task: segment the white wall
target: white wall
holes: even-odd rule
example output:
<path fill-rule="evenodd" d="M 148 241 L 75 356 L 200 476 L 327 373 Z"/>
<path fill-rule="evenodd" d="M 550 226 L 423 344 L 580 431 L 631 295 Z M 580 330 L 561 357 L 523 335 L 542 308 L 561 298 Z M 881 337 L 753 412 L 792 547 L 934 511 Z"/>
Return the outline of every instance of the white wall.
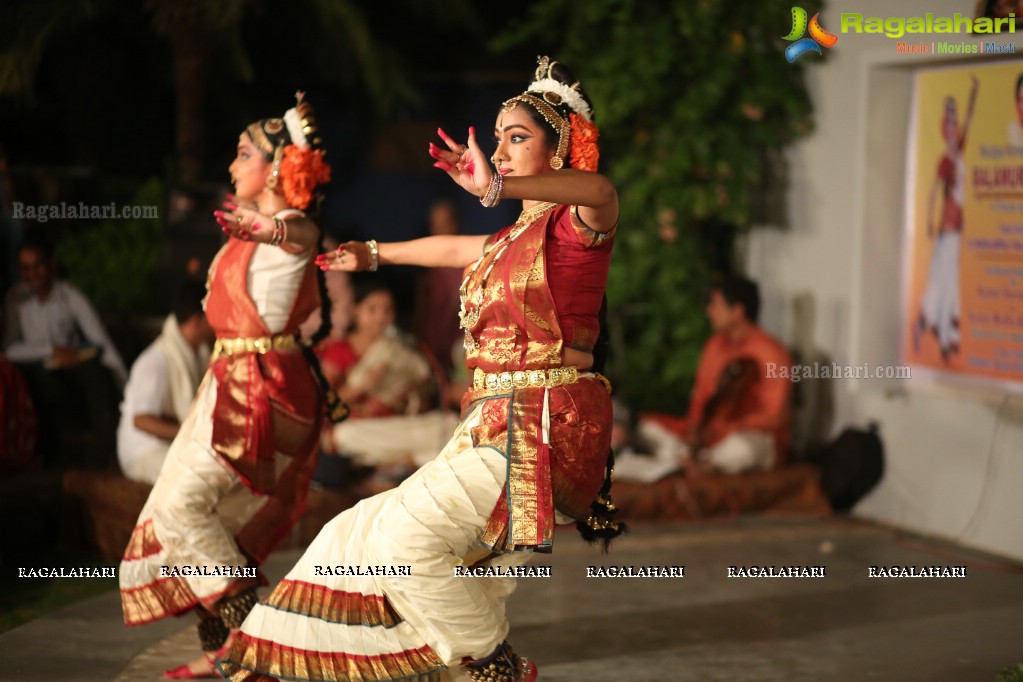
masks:
<path fill-rule="evenodd" d="M 902 328 L 900 318 L 906 152 L 912 70 L 929 64 L 953 63 L 943 57 L 897 55 L 894 41 L 883 36 L 843 33 L 824 64 L 811 66 L 806 73 L 816 112 L 817 131 L 790 151 L 789 225 L 784 229 L 766 227 L 753 230 L 748 245 L 747 272 L 760 281 L 765 300 L 765 326 L 785 337 L 792 323 L 789 302 L 800 292 L 812 292 L 816 300 L 815 344 L 842 364 L 897 364 Z M 886 447 L 887 471 L 882 484 L 856 507 L 855 514 L 1023 560 L 1023 398 L 921 377 L 919 371 L 911 380 L 835 380 L 836 430 L 877 420 Z M 830 0 L 821 14 L 822 26 L 838 34 L 840 13 L 859 12 L 866 16 L 973 15 L 975 0 Z M 974 41 L 966 35 L 948 38 Z"/>

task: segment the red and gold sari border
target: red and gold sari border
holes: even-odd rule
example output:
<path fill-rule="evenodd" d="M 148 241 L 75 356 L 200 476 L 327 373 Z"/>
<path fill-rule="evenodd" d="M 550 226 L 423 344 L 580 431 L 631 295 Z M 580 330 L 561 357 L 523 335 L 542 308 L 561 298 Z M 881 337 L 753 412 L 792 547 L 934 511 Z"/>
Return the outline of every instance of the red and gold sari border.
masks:
<path fill-rule="evenodd" d="M 507 543 L 509 548 L 518 546 L 535 547 L 550 544 L 553 537 L 554 523 L 554 507 L 551 489 L 551 472 L 549 446 L 544 443 L 541 420 L 544 410 L 544 396 L 546 389 L 527 388 L 517 392 L 511 400 L 511 414 L 508 428 L 510 453 L 507 486 L 509 508 L 508 533 Z"/>
<path fill-rule="evenodd" d="M 156 536 L 153 526 L 153 519 L 149 518 L 142 525 L 136 525 L 130 538 L 123 557 L 124 561 L 131 561 L 140 560 L 160 553 L 164 549 Z"/>
<path fill-rule="evenodd" d="M 185 612 L 200 602 L 185 581 L 179 578 L 167 577 L 139 587 L 120 590 L 124 623 L 129 626 L 140 625 Z"/>
<path fill-rule="evenodd" d="M 276 610 L 317 619 L 336 624 L 391 628 L 404 621 L 393 608 L 384 595 L 366 595 L 358 592 L 336 591 L 322 585 L 284 579 L 263 604 Z"/>
<path fill-rule="evenodd" d="M 242 671 L 277 679 L 298 682 L 318 682 L 343 679 L 352 682 L 377 682 L 417 677 L 446 669 L 445 665 L 428 646 L 391 653 L 368 656 L 337 652 L 322 652 L 289 647 L 240 632 L 229 656 L 217 660 L 217 669 L 228 679 L 241 672 L 239 679 L 252 679 Z M 234 657 L 241 646 L 246 647 L 239 660 Z"/>

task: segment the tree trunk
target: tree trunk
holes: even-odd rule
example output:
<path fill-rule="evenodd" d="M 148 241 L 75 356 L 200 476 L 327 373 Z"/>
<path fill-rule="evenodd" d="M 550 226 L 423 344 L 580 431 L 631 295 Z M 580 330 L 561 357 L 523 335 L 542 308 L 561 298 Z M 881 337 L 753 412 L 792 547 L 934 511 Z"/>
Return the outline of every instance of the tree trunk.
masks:
<path fill-rule="evenodd" d="M 183 187 L 194 186 L 201 178 L 205 137 L 204 108 L 210 65 L 212 40 L 190 27 L 181 27 L 170 36 L 176 104 L 176 155 L 178 182 Z"/>

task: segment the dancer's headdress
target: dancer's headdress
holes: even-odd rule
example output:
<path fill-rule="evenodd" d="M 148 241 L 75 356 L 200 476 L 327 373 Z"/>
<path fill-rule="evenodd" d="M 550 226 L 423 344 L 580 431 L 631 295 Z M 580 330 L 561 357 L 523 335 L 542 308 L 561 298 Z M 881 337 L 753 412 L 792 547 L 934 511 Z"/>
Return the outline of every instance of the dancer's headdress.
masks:
<path fill-rule="evenodd" d="M 558 62 L 552 61 L 546 56 L 541 56 L 532 82 L 523 93 L 504 102 L 503 109 L 509 112 L 520 103 L 528 104 L 542 116 L 558 135 L 558 144 L 550 165 L 556 170 L 563 168 L 567 162 L 570 167 L 585 170 L 596 171 L 600 152 L 597 146 L 598 130 L 594 123 L 591 107 L 582 94 L 578 80 L 570 85 L 562 82 L 553 76 L 553 68 Z"/>
<path fill-rule="evenodd" d="M 324 152 L 311 105 L 304 100 L 304 93 L 300 91 L 296 93 L 296 106 L 286 112 L 282 118 L 268 118 L 251 124 L 245 129 L 248 136 L 267 160 L 273 163 L 271 174 L 267 181 L 267 187 L 273 191 L 281 181 L 285 198 L 291 206 L 304 210 L 310 204 L 316 187 L 330 181 L 330 166 L 323 160 Z"/>

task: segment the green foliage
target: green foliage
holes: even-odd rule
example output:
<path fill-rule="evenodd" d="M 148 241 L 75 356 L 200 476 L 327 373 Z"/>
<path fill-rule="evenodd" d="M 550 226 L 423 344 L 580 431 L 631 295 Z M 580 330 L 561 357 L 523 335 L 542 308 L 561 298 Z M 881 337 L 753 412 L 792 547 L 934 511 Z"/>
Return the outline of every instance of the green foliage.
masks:
<path fill-rule="evenodd" d="M 1023 682 L 1023 661 L 1013 666 L 1003 669 L 998 675 L 995 682 Z"/>
<path fill-rule="evenodd" d="M 639 408 L 682 412 L 707 330 L 703 309 L 710 268 L 705 243 L 713 225 L 731 225 L 743 230 L 753 223 L 768 172 L 765 160 L 812 128 L 811 107 L 803 80 L 803 68 L 816 54 L 789 65 L 784 55 L 791 18 L 791 0 L 765 0 L 755 4 L 755 12 L 739 11 L 739 5 L 713 0 L 676 0 L 659 4 L 640 0 L 549 0 L 533 5 L 526 18 L 497 40 L 498 50 L 526 42 L 572 67 L 594 102 L 601 133 L 602 167 L 619 188 L 621 224 L 607 293 L 618 343 L 610 372 L 620 395 Z M 799 3 L 812 15 L 822 3 L 814 1 Z"/>
<path fill-rule="evenodd" d="M 159 307 L 159 303 L 156 277 L 161 257 L 164 212 L 167 204 L 166 190 L 162 181 L 152 178 L 141 186 L 129 204 L 117 205 L 119 210 L 129 207 L 156 207 L 158 217 L 154 219 L 111 219 L 92 224 L 84 221 L 76 231 L 63 239 L 56 250 L 58 259 L 68 272 L 68 277 L 91 301 L 98 310 L 136 313 L 149 312 Z"/>

